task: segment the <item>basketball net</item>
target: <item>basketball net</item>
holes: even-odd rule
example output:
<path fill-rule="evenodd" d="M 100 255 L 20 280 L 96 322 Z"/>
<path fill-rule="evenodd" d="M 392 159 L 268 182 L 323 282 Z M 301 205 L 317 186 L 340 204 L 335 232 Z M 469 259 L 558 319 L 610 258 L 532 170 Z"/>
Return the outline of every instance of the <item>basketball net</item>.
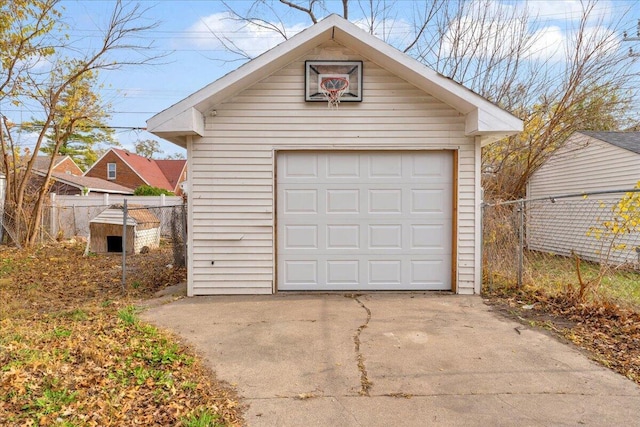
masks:
<path fill-rule="evenodd" d="M 328 108 L 333 108 L 337 109 L 340 102 L 340 99 L 344 93 L 348 90 L 349 86 L 349 82 L 347 79 L 340 77 L 329 77 L 321 80 L 320 86 L 320 90 L 328 102 Z"/>

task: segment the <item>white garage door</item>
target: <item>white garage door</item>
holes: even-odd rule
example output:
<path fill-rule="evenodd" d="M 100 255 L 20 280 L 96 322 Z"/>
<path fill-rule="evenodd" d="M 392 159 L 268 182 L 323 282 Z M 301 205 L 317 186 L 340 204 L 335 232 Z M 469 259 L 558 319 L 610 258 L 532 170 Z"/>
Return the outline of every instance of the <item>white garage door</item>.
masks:
<path fill-rule="evenodd" d="M 444 151 L 401 152 L 282 152 L 277 157 L 277 288 L 282 290 L 451 290 L 452 195 L 452 153 Z"/>

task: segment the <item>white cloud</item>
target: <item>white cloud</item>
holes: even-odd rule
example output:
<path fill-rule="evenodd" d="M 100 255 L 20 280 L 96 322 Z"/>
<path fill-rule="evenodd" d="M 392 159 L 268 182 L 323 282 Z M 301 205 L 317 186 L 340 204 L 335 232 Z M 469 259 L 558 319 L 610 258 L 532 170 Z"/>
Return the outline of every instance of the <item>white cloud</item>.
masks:
<path fill-rule="evenodd" d="M 513 51 L 520 36 L 528 38 L 527 46 L 522 53 L 522 58 L 559 63 L 568 60 L 567 55 L 575 51 L 579 28 L 576 21 L 583 17 L 583 5 L 578 1 L 568 1 L 533 1 L 526 4 L 529 15 L 524 26 L 521 17 L 524 9 L 517 10 L 509 6 L 492 1 L 486 2 L 476 1 L 469 14 L 451 23 L 442 43 L 444 51 L 448 54 L 463 54 L 480 58 L 487 57 L 496 52 L 502 55 L 508 54 Z M 614 32 L 602 25 L 606 15 L 610 11 L 609 2 L 597 3 L 595 9 L 590 12 L 582 34 L 583 44 L 582 48 L 605 52 L 614 50 L 619 48 L 621 40 Z M 482 25 L 482 19 L 487 6 L 497 18 L 490 18 Z M 455 44 L 464 47 L 454 52 Z M 531 4 L 536 8 L 532 12 Z"/>
<path fill-rule="evenodd" d="M 537 30 L 532 36 L 532 42 L 525 54 L 526 59 L 535 59 L 550 60 L 554 62 L 560 62 L 566 59 L 566 51 L 565 47 L 567 42 L 565 33 L 558 26 L 550 26 Z"/>
<path fill-rule="evenodd" d="M 221 12 L 204 17 L 187 29 L 186 33 L 190 44 L 200 49 L 219 50 L 225 50 L 225 43 L 247 53 L 250 57 L 254 57 L 276 46 L 285 40 L 283 36 L 276 31 L 254 24 L 240 21 L 227 12 Z M 267 23 L 280 29 L 288 38 L 307 28 L 305 24 L 295 24 L 283 27 L 277 23 Z"/>

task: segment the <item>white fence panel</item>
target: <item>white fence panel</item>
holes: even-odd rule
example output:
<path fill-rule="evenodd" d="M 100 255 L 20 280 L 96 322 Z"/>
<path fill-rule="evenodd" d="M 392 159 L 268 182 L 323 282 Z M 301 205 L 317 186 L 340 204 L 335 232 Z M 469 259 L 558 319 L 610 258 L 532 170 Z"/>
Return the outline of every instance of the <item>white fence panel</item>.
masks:
<path fill-rule="evenodd" d="M 108 194 L 83 196 L 63 195 L 52 194 L 49 207 L 48 224 L 43 224 L 52 237 L 70 238 L 76 236 L 89 237 L 89 221 L 113 204 L 123 204 L 125 199 L 130 207 L 137 206 L 171 206 L 180 205 L 184 202 L 181 196 L 129 196 Z"/>

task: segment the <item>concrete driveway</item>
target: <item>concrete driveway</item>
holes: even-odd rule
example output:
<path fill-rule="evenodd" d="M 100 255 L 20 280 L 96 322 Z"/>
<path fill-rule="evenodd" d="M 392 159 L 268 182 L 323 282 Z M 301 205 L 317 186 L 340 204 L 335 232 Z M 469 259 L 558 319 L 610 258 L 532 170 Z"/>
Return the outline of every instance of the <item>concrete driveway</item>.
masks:
<path fill-rule="evenodd" d="M 579 351 L 539 331 L 530 329 L 492 312 L 480 297 L 426 294 L 390 294 L 382 293 L 357 296 L 305 294 L 280 294 L 272 296 L 230 296 L 189 298 L 145 310 L 143 317 L 186 338 L 204 355 L 219 377 L 237 386 L 249 407 L 245 417 L 250 426 L 420 426 L 441 425 L 480 426 L 553 426 L 564 425 L 625 426 L 640 425 L 640 388 L 625 378 L 594 363 Z"/>

